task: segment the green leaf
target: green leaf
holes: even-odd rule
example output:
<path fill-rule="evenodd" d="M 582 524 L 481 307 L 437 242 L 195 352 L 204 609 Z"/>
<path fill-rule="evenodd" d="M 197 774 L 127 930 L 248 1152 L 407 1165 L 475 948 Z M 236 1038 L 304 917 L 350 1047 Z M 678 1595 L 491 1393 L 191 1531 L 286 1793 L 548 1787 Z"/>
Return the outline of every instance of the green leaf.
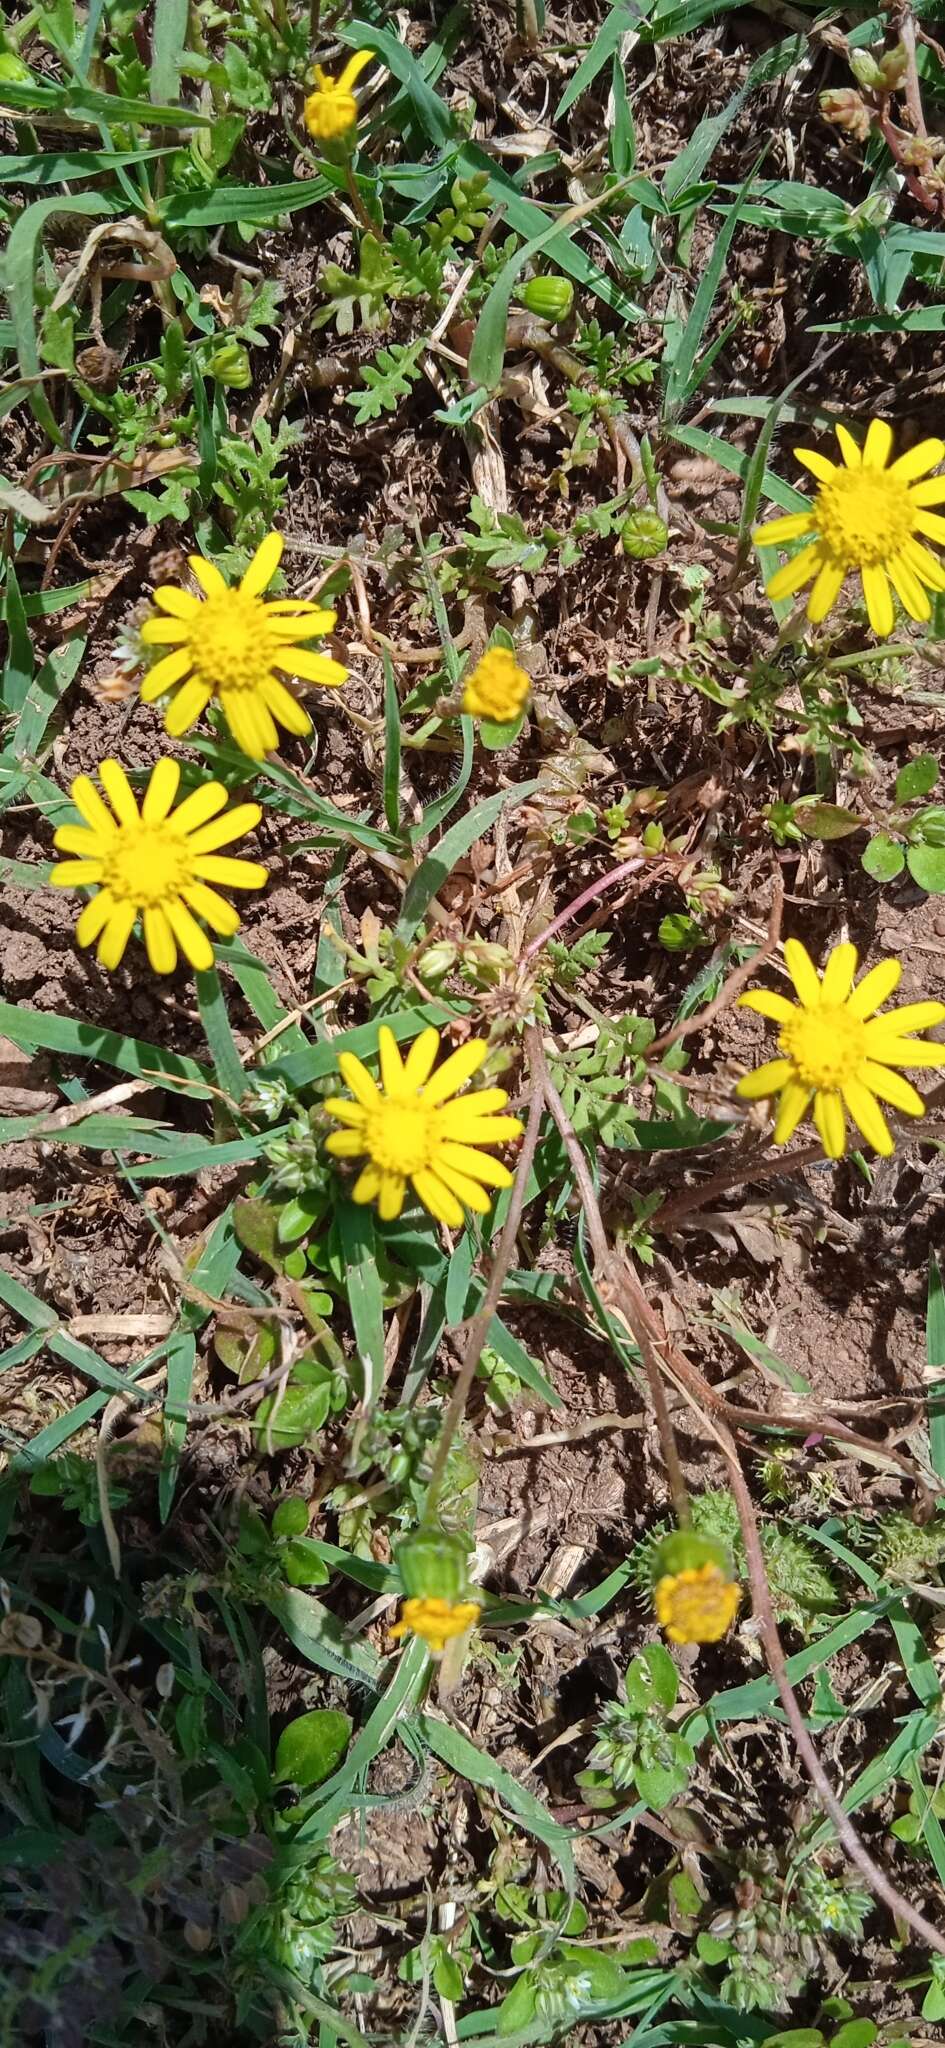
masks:
<path fill-rule="evenodd" d="M 759 163 L 759 158 L 742 187 L 724 222 L 700 281 L 679 346 L 671 363 L 666 382 L 664 404 L 664 420 L 669 425 L 679 419 L 691 394 L 700 382 L 705 366 L 704 334 L 721 280 L 731 243 Z"/>
<path fill-rule="evenodd" d="M 937 1258 L 932 1252 L 929 1265 L 926 1322 L 927 1364 L 931 1371 L 941 1370 L 943 1377 L 930 1382 L 928 1389 L 930 1456 L 935 1471 L 940 1480 L 945 1481 L 945 1286 Z"/>
<path fill-rule="evenodd" d="M 531 781 L 506 791 L 501 791 L 479 803 L 445 833 L 432 852 L 427 855 L 406 889 L 396 931 L 399 938 L 409 942 L 434 898 L 456 864 L 469 850 L 473 844 L 490 830 L 504 810 L 518 808 L 539 786 L 537 781 Z"/>
<path fill-rule="evenodd" d="M 254 1430 L 263 1451 L 267 1454 L 273 1451 L 296 1448 L 307 1443 L 323 1426 L 329 1413 L 331 1392 L 330 1376 L 326 1373 L 321 1384 L 289 1384 L 281 1394 L 266 1397 L 257 1409 L 254 1421 Z"/>
<path fill-rule="evenodd" d="M 863 821 L 854 813 L 839 805 L 826 802 L 797 803 L 794 807 L 794 820 L 806 837 L 827 842 L 840 839 L 863 830 Z"/>
<path fill-rule="evenodd" d="M 638 1712 L 647 1713 L 655 1705 L 668 1713 L 675 1706 L 678 1695 L 678 1674 L 671 1656 L 663 1644 L 654 1641 L 633 1659 L 625 1675 L 624 1688 L 628 1704 Z"/>
<path fill-rule="evenodd" d="M 393 834 L 399 833 L 400 827 L 401 723 L 400 705 L 393 665 L 385 648 L 383 653 L 384 683 L 385 748 L 384 757 L 384 806 L 387 825 Z"/>
<path fill-rule="evenodd" d="M 198 1005 L 219 1088 L 234 1106 L 238 1104 L 246 1091 L 246 1079 L 231 1027 L 217 969 L 213 967 L 205 972 L 196 972 L 195 979 Z"/>
<path fill-rule="evenodd" d="M 353 1726 L 350 1716 L 341 1710 L 322 1708 L 298 1715 L 283 1731 L 277 1743 L 273 1773 L 276 1783 L 291 1782 L 303 1789 L 323 1782 L 341 1762 L 347 1750 Z"/>
<path fill-rule="evenodd" d="M 339 1237 L 344 1261 L 346 1291 L 356 1340 L 360 1383 L 358 1390 L 363 1406 L 370 1412 L 382 1391 L 384 1378 L 384 1335 L 382 1290 L 376 1260 L 374 1214 L 370 1206 L 345 1199 L 339 1202 L 337 1216 Z"/>
<path fill-rule="evenodd" d="M 916 844 L 908 846 L 905 858 L 912 879 L 918 887 L 930 894 L 945 893 L 945 847 L 920 845 Z"/>
<path fill-rule="evenodd" d="M 887 835 L 880 833 L 875 836 L 866 847 L 861 857 L 861 864 L 866 873 L 879 882 L 891 881 L 902 872 L 906 860 L 902 846 Z"/>
<path fill-rule="evenodd" d="M 898 802 L 906 802 L 926 796 L 934 788 L 939 776 L 939 763 L 933 755 L 921 754 L 909 762 L 900 770 L 895 783 L 895 797 Z"/>
<path fill-rule="evenodd" d="M 179 97 L 180 63 L 185 48 L 189 14 L 189 0 L 155 0 L 152 31 L 152 57 L 149 80 L 150 97 L 155 103 L 176 102 Z"/>
<path fill-rule="evenodd" d="M 42 371 L 36 326 L 35 275 L 40 238 L 46 223 L 53 215 L 108 216 L 123 211 L 121 203 L 97 192 L 88 192 L 67 199 L 60 195 L 31 203 L 14 222 L 6 247 L 4 266 L 5 286 L 21 374 L 25 378 L 40 380 Z M 42 381 L 30 385 L 29 401 L 34 417 L 56 446 L 63 446 L 63 438 L 49 405 Z"/>
<path fill-rule="evenodd" d="M 526 714 L 523 710 L 515 720 L 504 723 L 498 723 L 485 719 L 480 722 L 479 735 L 481 743 L 487 751 L 500 751 L 514 744 L 521 732 L 525 721 Z"/>

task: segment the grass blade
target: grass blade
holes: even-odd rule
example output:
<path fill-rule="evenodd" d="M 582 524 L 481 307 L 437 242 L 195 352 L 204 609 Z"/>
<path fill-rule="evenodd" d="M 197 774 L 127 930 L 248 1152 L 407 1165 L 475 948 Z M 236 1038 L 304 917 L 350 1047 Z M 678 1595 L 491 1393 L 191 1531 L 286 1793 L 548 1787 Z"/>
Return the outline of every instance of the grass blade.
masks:
<path fill-rule="evenodd" d="M 930 1450 L 931 1462 L 938 1478 L 945 1482 L 945 1287 L 940 1266 L 934 1252 L 930 1258 L 928 1284 L 926 1330 L 927 1363 L 930 1379 L 928 1395 Z M 944 1377 L 932 1378 L 939 1368 Z"/>

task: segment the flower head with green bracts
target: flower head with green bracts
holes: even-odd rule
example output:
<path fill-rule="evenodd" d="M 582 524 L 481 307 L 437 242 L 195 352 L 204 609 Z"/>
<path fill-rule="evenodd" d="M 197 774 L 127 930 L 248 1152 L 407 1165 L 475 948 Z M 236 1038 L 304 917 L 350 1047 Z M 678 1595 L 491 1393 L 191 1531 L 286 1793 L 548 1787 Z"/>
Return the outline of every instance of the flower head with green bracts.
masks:
<path fill-rule="evenodd" d="M 670 1642 L 678 1645 L 716 1642 L 726 1634 L 736 1616 L 741 1600 L 741 1588 L 733 1578 L 731 1559 L 724 1545 L 689 1525 L 671 1532 L 658 1544 L 651 1563 L 654 1605 L 657 1617 Z"/>
<path fill-rule="evenodd" d="M 924 543 L 927 538 L 945 545 L 945 519 L 928 508 L 945 503 L 945 477 L 928 475 L 945 458 L 945 441 L 929 437 L 891 463 L 893 436 L 887 423 L 876 418 L 870 423 L 862 450 L 844 426 L 835 427 L 843 461 L 837 465 L 820 452 L 796 447 L 794 453 L 820 485 L 808 509 L 779 518 L 755 530 L 753 538 L 759 545 L 780 547 L 800 538 L 808 543 L 770 578 L 765 591 L 775 601 L 792 596 L 811 583 L 806 615 L 813 624 L 821 623 L 833 607 L 848 574 L 859 572 L 870 625 L 880 638 L 890 635 L 895 621 L 891 584 L 908 615 L 921 622 L 931 618 L 929 591 L 945 592 L 945 567 Z"/>
<path fill-rule="evenodd" d="M 531 686 L 530 677 L 507 648 L 495 647 L 484 654 L 465 680 L 461 707 L 464 713 L 501 724 L 511 723 L 519 717 L 527 701 Z"/>
<path fill-rule="evenodd" d="M 908 1116 L 922 1116 L 925 1106 L 918 1092 L 899 1070 L 945 1066 L 945 1045 L 907 1035 L 945 1022 L 945 1004 L 932 1000 L 915 1002 L 878 1016 L 877 1012 L 898 987 L 903 964 L 893 957 L 877 964 L 854 987 L 859 955 L 850 942 L 833 947 L 821 979 L 803 944 L 791 938 L 784 945 L 784 960 L 800 1002 L 793 1004 L 782 994 L 761 989 L 741 996 L 738 1002 L 779 1024 L 780 1056 L 740 1080 L 736 1092 L 747 1101 L 778 1097 L 774 1143 L 787 1144 L 812 1104 L 814 1121 L 827 1158 L 841 1158 L 846 1150 L 848 1114 L 874 1151 L 886 1157 L 894 1151 L 894 1139 L 879 1103 L 884 1102 Z"/>
<path fill-rule="evenodd" d="M 236 889 L 259 889 L 268 879 L 263 864 L 219 854 L 219 850 L 255 828 L 262 814 L 257 803 L 244 803 L 227 812 L 228 792 L 212 780 L 197 787 L 173 810 L 181 773 L 178 761 L 162 757 L 154 767 L 140 809 L 123 768 L 114 759 L 101 762 L 98 773 L 108 805 L 88 776 L 78 776 L 70 790 L 83 824 L 61 826 L 54 835 L 56 848 L 73 857 L 53 867 L 51 881 L 58 887 L 95 886 L 96 892 L 77 920 L 76 939 L 83 948 L 97 941 L 97 958 L 108 970 L 118 967 L 139 917 L 150 963 L 155 972 L 169 974 L 176 966 L 178 949 L 198 972 L 213 966 L 213 948 L 197 917 L 222 936 L 231 937 L 240 925 L 239 915 L 213 884 Z"/>
<path fill-rule="evenodd" d="M 441 1038 L 432 1026 L 422 1031 L 403 1060 L 390 1027 L 382 1025 L 379 1032 L 380 1086 L 353 1052 L 338 1053 L 340 1072 L 354 1099 L 330 1098 L 324 1105 L 327 1114 L 345 1127 L 327 1138 L 326 1149 L 336 1158 L 367 1158 L 351 1192 L 356 1203 L 376 1202 L 383 1221 L 400 1215 L 409 1185 L 432 1217 L 449 1226 L 460 1227 L 467 1208 L 485 1214 L 491 1205 L 487 1190 L 511 1186 L 512 1172 L 482 1148 L 520 1137 L 524 1126 L 517 1117 L 504 1115 L 508 1092 L 495 1086 L 460 1096 L 458 1092 L 481 1068 L 490 1050 L 484 1040 L 472 1039 L 457 1049 L 434 1071 Z"/>
<path fill-rule="evenodd" d="M 351 56 L 336 79 L 319 65 L 314 66 L 315 87 L 304 103 L 304 124 L 313 139 L 325 143 L 338 143 L 356 127 L 358 112 L 357 103 L 352 88 L 359 75 L 372 60 L 374 53 L 368 49 L 360 49 Z"/>
<path fill-rule="evenodd" d="M 311 718 L 282 678 L 291 677 L 305 683 L 336 687 L 347 680 L 348 669 L 330 656 L 299 644 L 332 632 L 337 614 L 310 601 L 290 598 L 267 600 L 262 596 L 279 566 L 284 540 L 272 532 L 262 542 L 238 586 L 229 586 L 218 566 L 200 556 L 189 556 L 189 565 L 203 597 L 169 584 L 154 590 L 155 615 L 144 622 L 140 635 L 143 645 L 167 650 L 148 672 L 141 686 L 142 701 L 151 702 L 172 690 L 175 694 L 163 720 L 168 734 L 178 738 L 194 725 L 212 701 L 218 703 L 237 746 L 256 761 L 278 745 L 277 725 L 301 737 L 311 730 Z"/>

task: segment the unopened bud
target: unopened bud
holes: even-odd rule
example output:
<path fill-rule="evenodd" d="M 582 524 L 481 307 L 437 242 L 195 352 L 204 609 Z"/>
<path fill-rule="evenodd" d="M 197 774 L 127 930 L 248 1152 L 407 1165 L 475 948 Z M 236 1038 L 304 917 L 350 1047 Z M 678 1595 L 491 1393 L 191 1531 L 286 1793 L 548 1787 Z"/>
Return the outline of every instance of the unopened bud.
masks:
<path fill-rule="evenodd" d="M 533 314 L 555 323 L 565 320 L 572 309 L 574 298 L 574 289 L 569 280 L 557 273 L 529 279 L 518 294 L 522 304 Z"/>
<path fill-rule="evenodd" d="M 624 552 L 633 559 L 642 560 L 653 559 L 665 550 L 668 539 L 668 529 L 664 521 L 652 510 L 646 508 L 630 513 L 621 530 L 621 542 Z"/>
<path fill-rule="evenodd" d="M 253 377 L 248 352 L 241 344 L 231 340 L 224 343 L 211 354 L 208 366 L 210 375 L 220 384 L 233 389 L 244 390 L 248 388 Z"/>
<path fill-rule="evenodd" d="M 878 62 L 871 52 L 861 49 L 850 50 L 849 59 L 850 68 L 859 84 L 866 89 L 874 91 L 883 89 L 883 75 Z"/>
<path fill-rule="evenodd" d="M 897 90 L 904 82 L 908 67 L 908 58 L 906 50 L 900 42 L 891 49 L 886 51 L 879 61 L 879 67 L 883 91 L 890 92 Z"/>
<path fill-rule="evenodd" d="M 860 94 L 852 88 L 842 88 L 820 94 L 820 111 L 826 120 L 846 131 L 855 140 L 862 143 L 867 141 L 871 128 L 871 115 Z"/>

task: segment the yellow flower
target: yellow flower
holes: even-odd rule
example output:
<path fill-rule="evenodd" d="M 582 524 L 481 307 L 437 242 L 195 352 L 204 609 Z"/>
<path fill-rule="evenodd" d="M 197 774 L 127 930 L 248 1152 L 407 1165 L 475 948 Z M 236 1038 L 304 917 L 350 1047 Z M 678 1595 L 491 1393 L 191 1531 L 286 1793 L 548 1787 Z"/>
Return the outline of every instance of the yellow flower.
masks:
<path fill-rule="evenodd" d="M 725 1634 L 733 1622 L 741 1600 L 741 1590 L 717 1564 L 708 1563 L 661 1577 L 653 1590 L 657 1618 L 672 1643 L 679 1644 L 715 1642 Z"/>
<path fill-rule="evenodd" d="M 409 1631 L 422 1637 L 432 1655 L 441 1655 L 448 1641 L 462 1634 L 476 1622 L 481 1611 L 479 1604 L 471 1600 L 454 1602 L 438 1597 L 415 1597 L 404 1600 L 400 1619 L 389 1632 L 392 1639 L 398 1639 Z"/>
<path fill-rule="evenodd" d="M 118 967 L 139 914 L 151 967 L 162 975 L 175 969 L 178 945 L 193 967 L 203 972 L 213 965 L 213 949 L 192 911 L 223 936 L 232 937 L 241 922 L 235 910 L 210 884 L 239 889 L 258 889 L 266 883 L 267 869 L 259 863 L 219 855 L 217 851 L 256 827 L 262 812 L 256 803 L 245 803 L 225 812 L 228 791 L 218 782 L 203 783 L 172 812 L 180 777 L 179 762 L 163 757 L 154 766 L 140 811 L 123 768 L 113 759 L 100 763 L 98 774 L 112 808 L 110 812 L 92 781 L 82 774 L 71 785 L 71 797 L 85 824 L 63 826 L 55 832 L 55 847 L 75 857 L 53 867 L 52 884 L 67 888 L 90 884 L 98 889 L 77 920 L 76 937 L 81 947 L 98 940 L 97 958 L 108 970 Z"/>
<path fill-rule="evenodd" d="M 464 713 L 502 724 L 510 723 L 517 719 L 527 700 L 531 686 L 529 675 L 519 666 L 510 650 L 496 646 L 486 652 L 466 679 L 463 693 L 462 706 Z"/>
<path fill-rule="evenodd" d="M 390 1221 L 400 1215 L 409 1182 L 425 1208 L 440 1222 L 457 1228 L 464 1221 L 463 1206 L 485 1214 L 491 1203 L 483 1188 L 509 1187 L 513 1177 L 508 1168 L 479 1147 L 520 1137 L 524 1126 L 517 1117 L 497 1114 L 507 1106 L 507 1091 L 497 1087 L 483 1089 L 457 1099 L 457 1092 L 481 1067 L 489 1052 L 485 1040 L 472 1039 L 451 1054 L 433 1074 L 441 1039 L 432 1026 L 420 1033 L 403 1062 L 391 1029 L 383 1024 L 379 1032 L 379 1059 L 383 1093 L 359 1058 L 347 1051 L 337 1055 L 342 1077 L 356 1099 L 332 1098 L 323 1105 L 328 1114 L 348 1128 L 327 1137 L 326 1149 L 337 1158 L 368 1157 L 351 1193 L 357 1203 L 377 1201 L 381 1219 Z"/>
<path fill-rule="evenodd" d="M 832 948 L 821 980 L 803 944 L 791 938 L 784 945 L 784 960 L 800 1001 L 797 1006 L 780 994 L 763 990 L 741 996 L 739 1003 L 780 1024 L 779 1045 L 783 1054 L 738 1082 L 737 1093 L 748 1101 L 779 1095 L 773 1142 L 784 1145 L 791 1138 L 813 1099 L 813 1118 L 827 1158 L 840 1158 L 845 1152 L 847 1111 L 872 1149 L 885 1156 L 894 1152 L 894 1141 L 877 1099 L 908 1115 L 922 1116 L 925 1105 L 914 1087 L 896 1069 L 945 1066 L 945 1046 L 904 1035 L 945 1022 L 945 1004 L 934 1000 L 911 1003 L 881 1016 L 875 1014 L 899 985 L 903 965 L 893 958 L 874 966 L 854 989 L 858 958 L 856 947 L 846 942 Z"/>
<path fill-rule="evenodd" d="M 262 542 L 237 588 L 228 585 L 217 565 L 195 555 L 188 562 L 205 599 L 172 585 L 157 587 L 153 598 L 161 616 L 151 616 L 140 629 L 144 645 L 172 649 L 151 668 L 140 687 L 142 700 L 150 703 L 169 690 L 177 691 L 164 719 L 166 733 L 177 738 L 191 728 L 213 698 L 218 702 L 237 746 L 257 761 L 278 744 L 277 723 L 299 736 L 311 730 L 311 719 L 276 672 L 314 683 L 336 687 L 345 681 L 349 670 L 329 656 L 293 645 L 332 631 L 336 613 L 301 599 L 264 600 L 262 594 L 275 574 L 283 549 L 282 537 L 273 532 Z"/>
<path fill-rule="evenodd" d="M 356 125 L 358 109 L 352 86 L 362 70 L 371 62 L 374 52 L 362 48 L 351 56 L 337 79 L 325 72 L 321 66 L 314 66 L 315 89 L 306 99 L 304 106 L 305 125 L 313 139 L 324 142 L 337 142 Z"/>
<path fill-rule="evenodd" d="M 775 573 L 765 588 L 774 601 L 792 596 L 813 579 L 806 615 L 814 624 L 823 621 L 834 604 L 848 573 L 859 570 L 869 619 L 876 634 L 884 638 L 893 630 L 894 616 L 890 579 L 906 611 L 916 620 L 927 621 L 932 613 L 927 591 L 945 591 L 945 568 L 917 536 L 923 535 L 945 545 L 945 520 L 926 508 L 945 502 L 945 478 L 927 476 L 945 457 L 945 441 L 925 439 L 887 467 L 894 439 L 888 423 L 876 418 L 870 423 L 862 452 L 843 425 L 835 428 L 844 463 L 836 465 L 819 452 L 797 447 L 793 453 L 813 474 L 820 486 L 809 509 L 776 520 L 754 530 L 756 543 L 779 547 L 807 535 L 809 543 Z"/>

